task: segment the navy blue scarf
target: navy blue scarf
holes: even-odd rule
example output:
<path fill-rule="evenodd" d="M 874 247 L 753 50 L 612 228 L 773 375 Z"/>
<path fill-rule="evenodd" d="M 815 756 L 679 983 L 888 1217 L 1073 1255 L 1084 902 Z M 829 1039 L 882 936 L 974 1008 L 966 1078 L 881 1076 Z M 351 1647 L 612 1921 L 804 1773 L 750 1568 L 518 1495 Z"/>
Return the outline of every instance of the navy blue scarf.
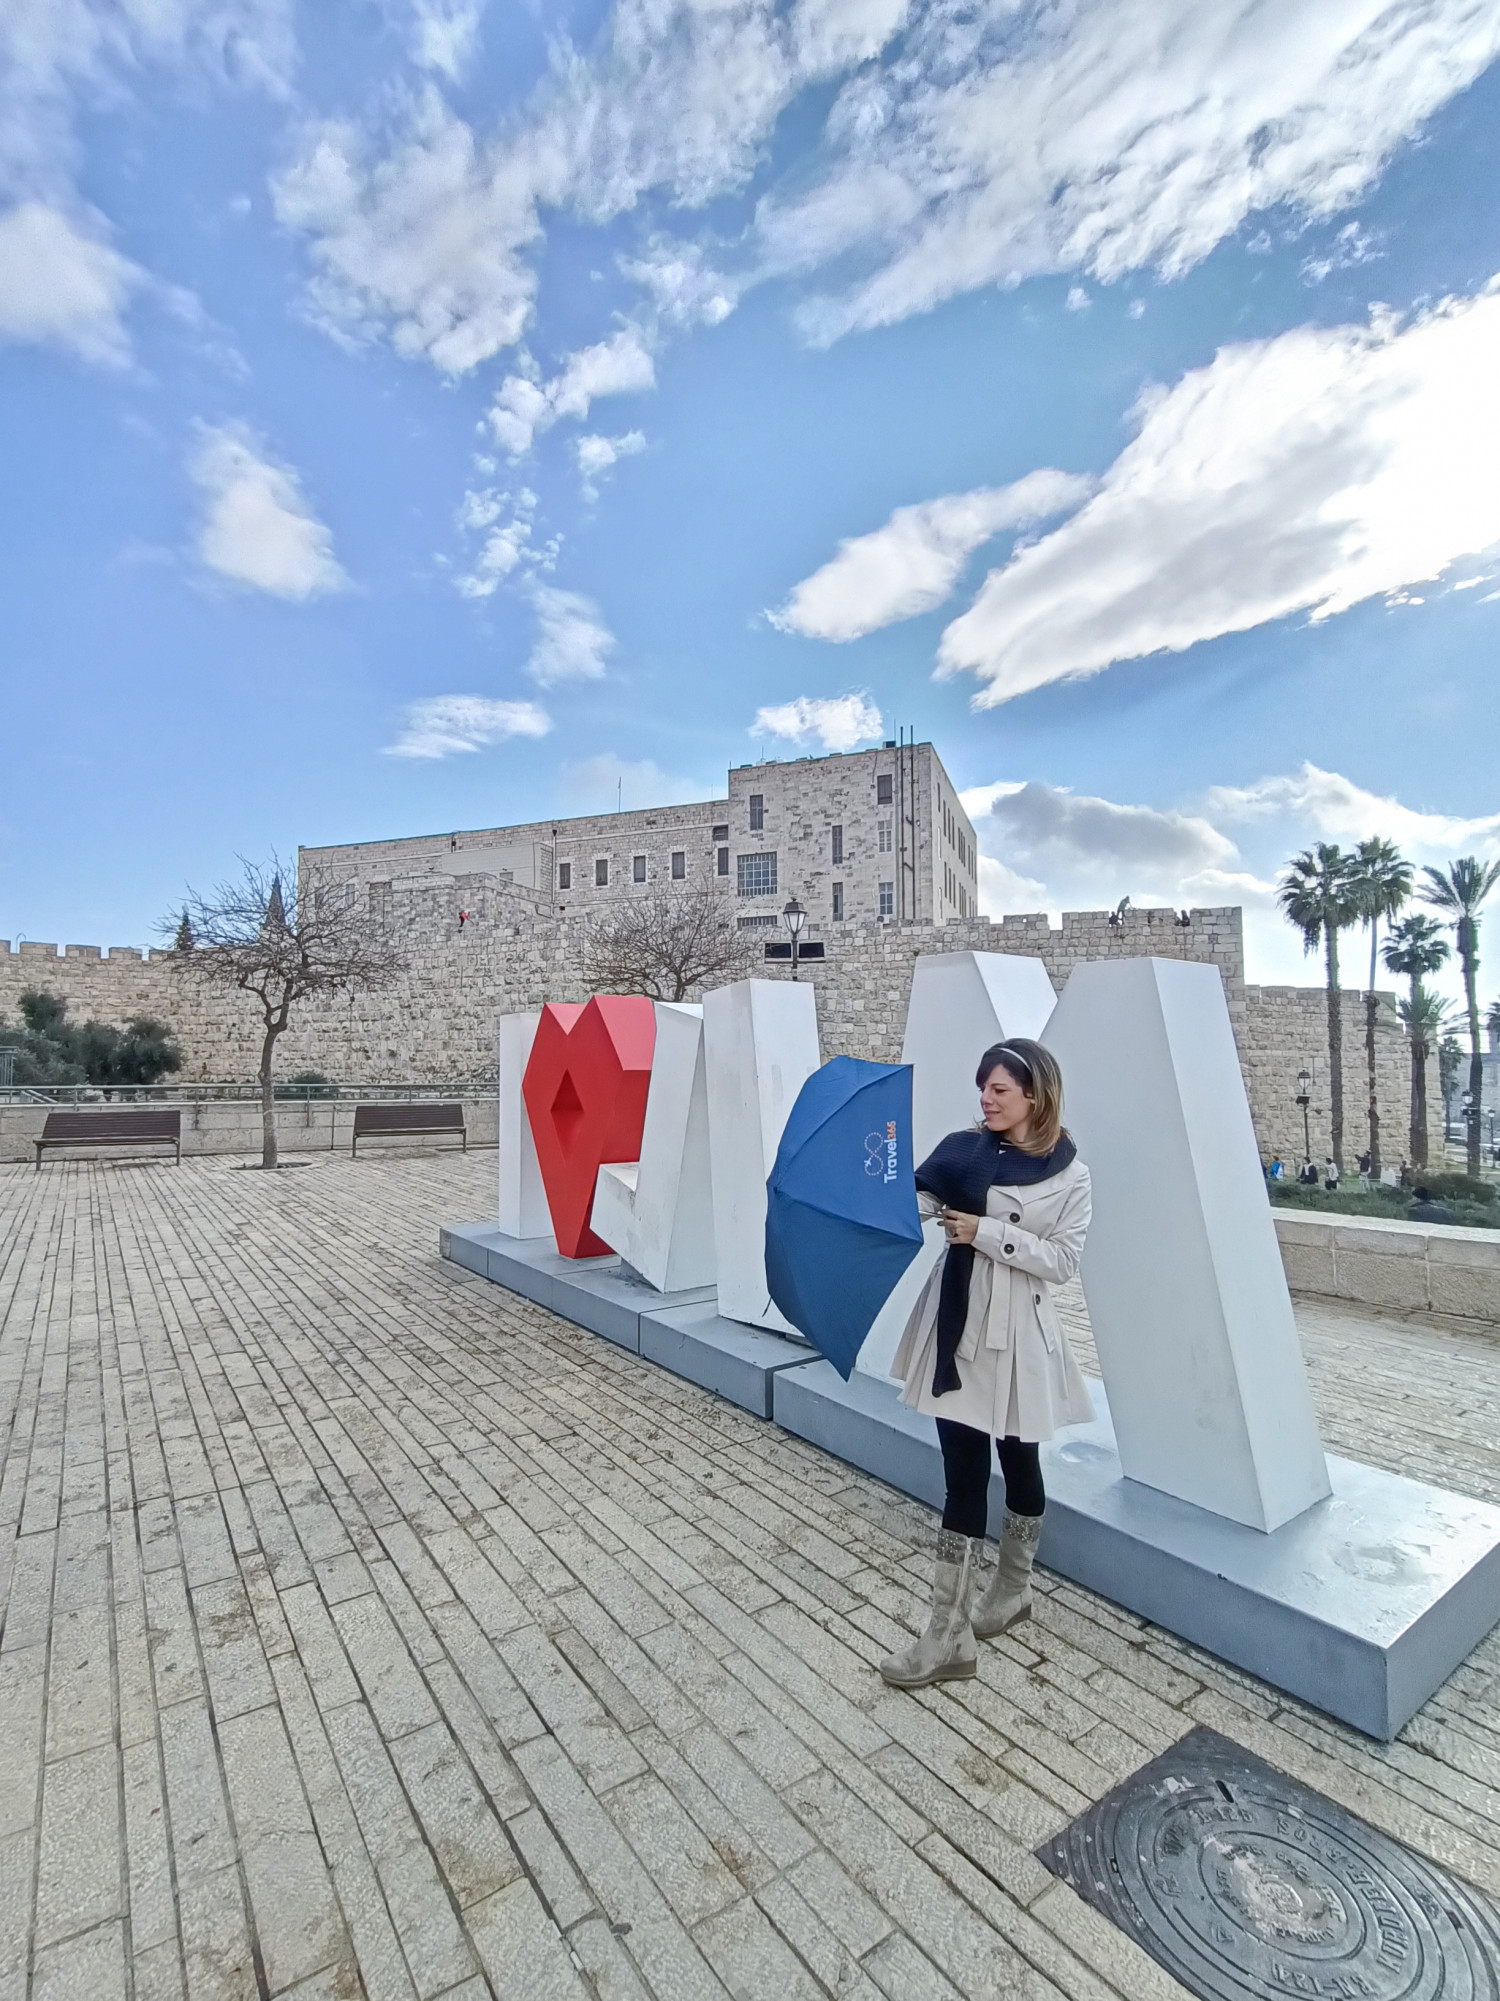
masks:
<path fill-rule="evenodd" d="M 949 1209 L 982 1217 L 987 1213 L 987 1195 L 992 1185 L 1025 1186 L 1048 1180 L 1063 1172 L 1077 1155 L 1073 1141 L 1065 1132 L 1051 1151 L 1044 1155 L 1031 1154 L 985 1128 L 948 1134 L 915 1172 L 915 1187 L 936 1197 Z M 936 1397 L 962 1388 L 955 1360 L 968 1312 L 969 1288 L 975 1252 L 972 1244 L 949 1243 L 944 1263 L 937 1320 L 937 1354 L 932 1390 Z"/>

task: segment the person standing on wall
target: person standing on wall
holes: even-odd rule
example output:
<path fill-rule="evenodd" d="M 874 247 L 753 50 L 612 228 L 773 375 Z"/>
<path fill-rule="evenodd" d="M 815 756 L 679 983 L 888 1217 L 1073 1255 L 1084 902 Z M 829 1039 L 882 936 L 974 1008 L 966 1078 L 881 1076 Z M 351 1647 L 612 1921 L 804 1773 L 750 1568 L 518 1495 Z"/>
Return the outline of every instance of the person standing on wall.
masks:
<path fill-rule="evenodd" d="M 987 1049 L 977 1071 L 982 1123 L 944 1139 L 915 1173 L 920 1213 L 943 1221 L 949 1248 L 916 1303 L 893 1362 L 892 1374 L 904 1380 L 902 1402 L 936 1419 L 946 1479 L 946 1499 L 937 1546 L 931 1616 L 922 1635 L 879 1665 L 887 1683 L 908 1688 L 975 1675 L 978 1638 L 994 1637 L 1031 1616 L 1031 1577 L 1046 1504 L 1038 1448 L 1060 1427 L 1093 1421 L 1093 1404 L 1060 1322 L 1051 1289 L 1076 1276 L 1091 1215 L 1091 1179 L 1062 1123 L 1062 1078 L 1054 1057 L 1034 1040 L 1015 1038 Z M 986 1525 L 993 1440 L 1004 1476 L 1006 1507 L 995 1571 L 974 1602 Z"/>

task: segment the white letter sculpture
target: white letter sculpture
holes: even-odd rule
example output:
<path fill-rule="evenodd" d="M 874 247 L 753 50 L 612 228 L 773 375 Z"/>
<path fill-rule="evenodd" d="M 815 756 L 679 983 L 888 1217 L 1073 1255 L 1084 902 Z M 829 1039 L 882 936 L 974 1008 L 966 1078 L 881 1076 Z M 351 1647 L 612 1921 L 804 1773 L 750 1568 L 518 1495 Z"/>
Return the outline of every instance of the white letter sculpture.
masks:
<path fill-rule="evenodd" d="M 713 1202 L 702 1006 L 656 1002 L 656 1036 L 639 1163 L 604 1164 L 599 1170 L 590 1226 L 658 1291 L 673 1292 L 714 1284 L 716 1271 Z"/>
<path fill-rule="evenodd" d="M 498 1227 L 504 1233 L 521 1239 L 550 1236 L 552 1225 L 529 1119 L 522 1094 L 522 1083 L 540 1018 L 538 1011 L 502 1015 L 498 1027 L 498 1124 L 497 1128 L 499 1196 Z"/>
<path fill-rule="evenodd" d="M 1040 958 L 977 952 L 924 953 L 915 961 L 901 1060 L 913 1067 L 913 1154 L 918 1165 L 945 1135 L 973 1124 L 978 1108 L 975 1068 L 984 1049 L 1011 1036 L 1039 1037 L 1055 1003 L 1055 991 Z M 915 1301 L 945 1247 L 941 1226 L 931 1222 L 924 1227 L 924 1246 L 897 1284 L 867 1336 L 856 1365 L 862 1372 L 888 1378 L 890 1363 Z"/>
<path fill-rule="evenodd" d="M 1093 1177 L 1094 1211 L 1081 1273 L 1124 1475 L 1223 1517 L 1270 1533 L 1330 1494 L 1330 1487 L 1219 971 L 1211 965 L 1139 957 L 1077 966 L 1042 1037 L 1064 1072 L 1066 1122 Z"/>
<path fill-rule="evenodd" d="M 706 994 L 703 1009 L 719 1313 L 726 1318 L 787 1333 L 795 1332 L 772 1304 L 766 1284 L 764 1261 L 767 1180 L 787 1117 L 804 1082 L 820 1065 L 814 989 L 809 983 L 748 980 Z"/>

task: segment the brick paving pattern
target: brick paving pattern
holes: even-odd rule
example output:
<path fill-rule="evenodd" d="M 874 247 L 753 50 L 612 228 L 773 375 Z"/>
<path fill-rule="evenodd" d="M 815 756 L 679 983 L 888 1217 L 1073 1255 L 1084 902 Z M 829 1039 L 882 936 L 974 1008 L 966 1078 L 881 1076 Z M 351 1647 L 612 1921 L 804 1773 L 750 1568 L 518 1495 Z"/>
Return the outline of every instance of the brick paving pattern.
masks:
<path fill-rule="evenodd" d="M 980 1678 L 912 1696 L 885 1689 L 873 1666 L 920 1618 L 926 1512 L 794 1439 L 438 1259 L 437 1225 L 488 1213 L 494 1157 L 344 1160 L 263 1177 L 228 1164 L 0 1167 L 0 2001 L 259 1996 L 637 2001 L 1066 1997 L 1163 2001 L 1183 1990 L 1033 1860 L 1031 1848 L 1196 1723 L 1208 1723 L 1500 1898 L 1500 1642 L 1490 1639 L 1389 1747 L 1377 1746 L 1076 1588 L 1044 1576 L 1035 1623 L 982 1651 Z M 1329 1308 L 1299 1314 L 1330 1446 L 1500 1500 L 1500 1343 L 1459 1330 Z"/>

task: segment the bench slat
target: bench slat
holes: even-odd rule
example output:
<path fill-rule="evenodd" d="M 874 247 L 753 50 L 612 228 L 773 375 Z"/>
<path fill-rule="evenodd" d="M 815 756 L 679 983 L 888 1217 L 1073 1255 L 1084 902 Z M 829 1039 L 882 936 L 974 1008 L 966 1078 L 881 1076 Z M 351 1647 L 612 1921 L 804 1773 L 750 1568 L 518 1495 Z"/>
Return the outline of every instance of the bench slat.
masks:
<path fill-rule="evenodd" d="M 39 1170 L 45 1151 L 75 1147 L 132 1147 L 144 1144 L 163 1144 L 175 1147 L 179 1162 L 181 1157 L 181 1108 L 156 1108 L 97 1111 L 49 1111 L 41 1135 L 32 1142 L 36 1148 L 36 1164 Z"/>
<path fill-rule="evenodd" d="M 420 1136 L 445 1133 L 459 1136 L 467 1147 L 467 1137 L 462 1104 L 453 1102 L 421 1102 L 404 1104 L 384 1103 L 356 1105 L 351 1140 L 351 1155 L 356 1154 L 358 1138 L 376 1136 Z"/>

